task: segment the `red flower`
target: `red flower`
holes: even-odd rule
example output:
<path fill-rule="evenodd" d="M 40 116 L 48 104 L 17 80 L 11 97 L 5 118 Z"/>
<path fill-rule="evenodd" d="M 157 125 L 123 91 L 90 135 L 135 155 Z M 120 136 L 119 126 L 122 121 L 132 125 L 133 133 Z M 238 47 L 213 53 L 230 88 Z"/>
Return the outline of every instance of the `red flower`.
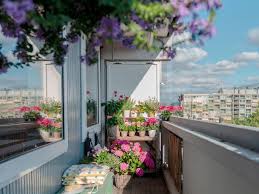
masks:
<path fill-rule="evenodd" d="M 34 106 L 30 108 L 32 109 L 31 110 L 38 112 L 42 110 L 41 109 L 39 106 Z"/>
<path fill-rule="evenodd" d="M 20 107 L 19 110 L 21 112 L 27 112 L 31 111 L 31 108 L 27 106 L 22 106 L 24 107 Z"/>

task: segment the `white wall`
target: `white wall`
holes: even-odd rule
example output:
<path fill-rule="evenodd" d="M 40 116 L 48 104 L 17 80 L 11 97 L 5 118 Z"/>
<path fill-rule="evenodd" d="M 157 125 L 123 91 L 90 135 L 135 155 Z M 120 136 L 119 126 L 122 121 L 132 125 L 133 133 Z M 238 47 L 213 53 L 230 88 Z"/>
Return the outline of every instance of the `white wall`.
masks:
<path fill-rule="evenodd" d="M 184 142 L 184 149 L 183 172 L 184 176 L 183 187 L 183 194 L 255 194 L 259 193 L 259 188 L 258 184 L 253 183 L 243 176 L 235 171 L 229 165 L 225 165 L 229 162 L 223 163 L 219 162 L 210 156 L 209 152 L 212 152 L 214 150 L 207 150 L 208 152 L 205 152 L 198 148 L 194 145 L 185 141 Z M 236 163 L 235 159 L 231 162 Z M 241 168 L 246 168 L 246 165 Z"/>
<path fill-rule="evenodd" d="M 114 64 L 113 62 L 109 62 L 107 68 L 107 99 L 112 99 L 114 96 L 114 91 L 118 91 L 118 95 L 122 94 L 128 96 L 137 101 L 142 101 L 146 100 L 150 97 L 155 98 L 159 100 L 160 96 L 159 91 L 159 85 L 160 85 L 158 73 L 158 64 L 148 64 L 141 62 L 137 61 L 135 62 L 123 62 L 123 64 Z"/>

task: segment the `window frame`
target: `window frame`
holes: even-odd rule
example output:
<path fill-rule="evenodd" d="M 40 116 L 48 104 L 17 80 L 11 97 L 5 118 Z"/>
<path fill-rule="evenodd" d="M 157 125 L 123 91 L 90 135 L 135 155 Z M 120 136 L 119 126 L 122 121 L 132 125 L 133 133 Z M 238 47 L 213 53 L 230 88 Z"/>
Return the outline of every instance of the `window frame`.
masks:
<path fill-rule="evenodd" d="M 0 176 L 0 189 L 23 176 L 28 173 L 36 169 L 54 159 L 66 152 L 67 152 L 68 148 L 68 136 L 67 138 L 68 130 L 68 122 L 67 117 L 68 119 L 67 112 L 68 114 L 67 106 L 68 102 L 67 95 L 67 88 L 68 84 L 67 75 L 67 64 L 65 61 L 62 71 L 63 75 L 61 80 L 62 86 L 62 97 L 63 103 L 62 101 L 63 109 L 63 139 L 59 141 L 44 145 L 36 149 L 32 150 L 3 162 L 4 163 L 0 163 L 0 173 L 5 176 Z"/>
<path fill-rule="evenodd" d="M 100 51 L 98 51 L 97 71 L 98 99 L 97 97 L 98 101 L 97 114 L 98 115 L 97 124 L 87 127 L 87 123 L 86 119 L 87 115 L 87 106 L 85 106 L 85 105 L 87 101 L 87 96 L 85 95 L 87 91 L 87 83 L 86 79 L 87 65 L 83 60 L 81 63 L 81 116 L 82 114 L 81 122 L 82 134 L 81 139 L 82 137 L 82 142 L 84 142 L 86 138 L 88 133 L 99 132 L 101 131 L 101 92 L 100 67 Z M 82 35 L 81 50 L 81 56 L 85 56 L 86 42 L 84 35 Z"/>

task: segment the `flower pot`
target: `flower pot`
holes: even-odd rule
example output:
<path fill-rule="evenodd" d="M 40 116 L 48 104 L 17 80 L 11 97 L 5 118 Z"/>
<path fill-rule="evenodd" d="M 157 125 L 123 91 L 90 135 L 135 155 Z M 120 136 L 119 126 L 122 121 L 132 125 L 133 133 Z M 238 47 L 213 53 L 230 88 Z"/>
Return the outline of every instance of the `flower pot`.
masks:
<path fill-rule="evenodd" d="M 128 131 L 121 131 L 121 137 L 127 137 L 128 133 Z"/>
<path fill-rule="evenodd" d="M 61 132 L 58 132 L 56 131 L 52 133 L 53 137 L 53 138 L 57 139 L 61 138 Z"/>
<path fill-rule="evenodd" d="M 140 137 L 144 137 L 146 133 L 146 131 L 139 131 L 139 135 Z"/>
<path fill-rule="evenodd" d="M 130 116 L 130 110 L 124 110 L 124 118 L 129 118 Z"/>
<path fill-rule="evenodd" d="M 42 139 L 46 142 L 50 142 L 50 132 L 40 129 L 39 128 L 39 132 Z"/>
<path fill-rule="evenodd" d="M 156 134 L 156 130 L 150 130 L 148 131 L 149 137 L 154 138 Z"/>
<path fill-rule="evenodd" d="M 135 135 L 135 131 L 129 131 L 129 135 L 130 137 L 134 137 Z"/>
<path fill-rule="evenodd" d="M 109 137 L 116 137 L 117 128 L 117 124 L 116 126 L 111 126 L 113 127 L 108 128 L 108 133 Z"/>
<path fill-rule="evenodd" d="M 122 189 L 125 188 L 125 187 L 129 182 L 131 178 L 131 175 L 120 175 L 116 174 L 115 177 L 115 185 L 118 189 Z"/>

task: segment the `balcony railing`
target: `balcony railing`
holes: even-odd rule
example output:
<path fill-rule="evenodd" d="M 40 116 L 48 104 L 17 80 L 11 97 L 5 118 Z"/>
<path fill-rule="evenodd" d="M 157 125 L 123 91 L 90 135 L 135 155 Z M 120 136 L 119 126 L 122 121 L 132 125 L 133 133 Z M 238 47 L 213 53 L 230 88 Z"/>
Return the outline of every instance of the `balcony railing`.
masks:
<path fill-rule="evenodd" d="M 171 117 L 170 122 L 163 122 L 162 127 L 162 161 L 165 167 L 164 172 L 167 184 L 171 192 L 172 185 L 175 193 L 190 194 L 188 193 L 197 194 L 251 194 L 258 193 L 259 185 L 258 186 L 259 172 L 259 130 L 256 128 L 240 126 L 213 123 L 188 119 Z"/>

